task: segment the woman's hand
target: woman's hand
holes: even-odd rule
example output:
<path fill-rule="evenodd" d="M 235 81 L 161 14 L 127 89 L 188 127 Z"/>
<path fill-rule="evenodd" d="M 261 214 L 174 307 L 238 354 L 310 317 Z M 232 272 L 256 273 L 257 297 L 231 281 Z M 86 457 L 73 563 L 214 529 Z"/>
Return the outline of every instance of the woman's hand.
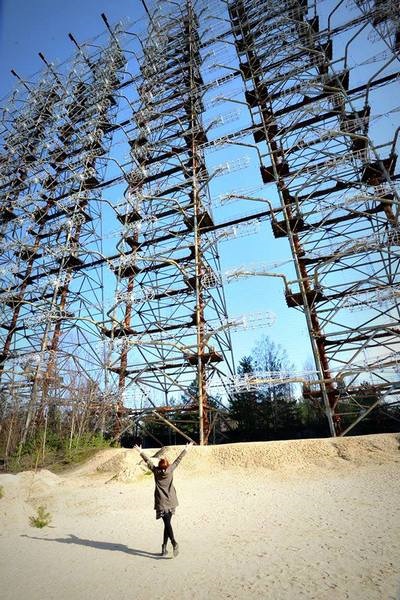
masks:
<path fill-rule="evenodd" d="M 136 451 L 140 453 L 142 450 L 142 449 L 141 445 L 134 445 L 133 447 Z"/>

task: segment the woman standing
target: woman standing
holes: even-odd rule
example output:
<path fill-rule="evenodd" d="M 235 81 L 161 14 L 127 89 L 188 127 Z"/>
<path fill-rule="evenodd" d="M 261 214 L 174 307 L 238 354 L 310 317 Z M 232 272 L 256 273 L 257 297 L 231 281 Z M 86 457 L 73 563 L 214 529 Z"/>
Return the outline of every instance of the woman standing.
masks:
<path fill-rule="evenodd" d="M 149 468 L 153 473 L 155 482 L 154 501 L 154 508 L 156 511 L 156 519 L 162 518 L 164 525 L 164 531 L 161 555 L 167 557 L 167 546 L 168 538 L 170 539 L 173 547 L 173 555 L 176 557 L 179 553 L 179 546 L 175 539 L 171 523 L 171 519 L 179 503 L 178 502 L 175 488 L 173 484 L 173 472 L 180 462 L 186 453 L 188 448 L 192 446 L 194 442 L 187 444 L 185 448 L 172 464 L 165 458 L 161 458 L 157 466 L 155 466 L 138 445 L 134 446 Z"/>

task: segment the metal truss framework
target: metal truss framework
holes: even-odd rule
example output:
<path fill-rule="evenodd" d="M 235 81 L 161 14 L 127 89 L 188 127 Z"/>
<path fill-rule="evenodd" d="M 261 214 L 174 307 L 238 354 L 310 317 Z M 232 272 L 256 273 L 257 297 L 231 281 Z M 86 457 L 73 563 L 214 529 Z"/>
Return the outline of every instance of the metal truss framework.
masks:
<path fill-rule="evenodd" d="M 116 436 L 120 434 L 127 413 L 144 426 L 149 414 L 164 422 L 169 412 L 177 409 L 199 424 L 199 442 L 207 443 L 219 411 L 208 399 L 214 392 L 281 382 L 282 375 L 264 373 L 253 380 L 239 381 L 233 373 L 230 332 L 239 322 L 228 318 L 222 282 L 252 274 L 282 277 L 287 306 L 304 313 L 316 366 L 311 378 L 288 373 L 286 380 L 303 382 L 303 394 L 326 412 L 332 435 L 343 435 L 384 400 L 395 400 L 399 383 L 399 198 L 397 161 L 398 127 L 384 143 L 374 128 L 382 95 L 398 92 L 399 18 L 393 2 L 358 1 L 344 8 L 342 2 L 307 4 L 305 0 L 184 2 L 160 2 L 149 13 L 149 23 L 111 28 L 104 14 L 108 39 L 80 44 L 70 35 L 78 51 L 70 63 L 58 69 L 46 61 L 37 86 L 22 80 L 3 111 L 2 149 L 0 158 L 2 205 L 0 211 L 2 257 L 0 374 L 3 392 L 26 407 L 25 431 L 55 404 L 68 403 L 79 372 L 96 384 L 114 413 Z M 261 269 L 238 268 L 226 278 L 220 269 L 218 244 L 248 224 L 270 220 L 274 237 L 289 241 L 294 277 Z M 263 208 L 217 220 L 212 211 L 222 198 Z M 244 148 L 256 158 L 255 182 L 249 192 L 238 185 L 234 171 L 247 169 L 249 159 L 239 154 Z M 350 59 L 355 43 L 366 34 L 380 49 L 357 64 Z M 229 192 L 218 196 L 215 180 L 228 174 Z M 128 410 L 124 404 L 132 389 L 141 404 Z M 184 405 L 170 406 L 170 398 L 187 394 Z M 351 410 L 352 424 L 344 430 L 341 418 Z M 108 303 L 103 290 L 115 288 L 114 298 Z M 398 121 L 399 106 L 387 111 Z M 213 158 L 221 156 L 224 162 L 212 167 Z M 365 79 L 351 83 L 359 71 Z"/>
<path fill-rule="evenodd" d="M 399 338 L 398 276 L 399 272 L 398 190 L 395 181 L 397 131 L 393 142 L 384 149 L 386 155 L 381 157 L 368 134 L 370 113 L 369 94 L 372 86 L 381 84 L 382 79 L 371 78 L 366 84 L 352 88 L 346 54 L 334 60 L 335 30 L 320 31 L 318 13 L 310 14 L 306 3 L 287 2 L 283 11 L 282 5 L 269 2 L 261 14 L 258 3 L 240 1 L 230 5 L 229 10 L 249 106 L 262 127 L 255 137 L 256 143 L 267 144 L 270 162 L 260 166 L 264 183 L 277 182 L 284 219 L 272 223 L 275 237 L 288 237 L 298 275 L 297 290 L 287 287 L 285 292 L 287 305 L 304 311 L 321 380 L 319 389 L 309 388 L 308 395 L 323 396 L 327 412 L 332 414 L 331 434 L 341 433 L 341 411 L 350 398 L 356 403 L 366 393 L 360 382 L 370 381 L 378 403 L 382 393 L 389 393 L 396 389 L 393 373 L 386 374 L 383 368 L 397 362 Z M 365 314 L 361 311 L 349 319 L 348 308 L 367 307 Z M 365 18 L 376 22 L 376 10 L 364 11 Z M 398 81 L 398 73 L 392 72 L 385 81 Z M 361 356 L 365 358 L 365 370 L 357 366 Z M 356 28 L 354 37 L 367 25 L 362 22 Z M 394 35 L 393 52 L 398 52 L 398 38 Z M 376 360 L 376 353 L 381 354 L 382 360 Z M 395 60 L 394 56 L 389 58 L 388 65 Z M 333 378 L 332 371 L 340 372 Z"/>

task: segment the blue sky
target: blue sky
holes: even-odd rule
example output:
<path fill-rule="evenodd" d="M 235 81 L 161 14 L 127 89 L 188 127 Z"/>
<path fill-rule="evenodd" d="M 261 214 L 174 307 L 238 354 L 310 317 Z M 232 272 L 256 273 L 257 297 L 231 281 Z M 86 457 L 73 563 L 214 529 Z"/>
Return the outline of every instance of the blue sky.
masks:
<path fill-rule="evenodd" d="M 22 77 L 27 79 L 43 67 L 37 52 L 42 52 L 50 62 L 59 63 L 67 59 L 74 51 L 74 46 L 68 38 L 69 31 L 82 42 L 104 32 L 104 24 L 100 16 L 104 11 L 112 24 L 128 17 L 132 22 L 141 19 L 145 13 L 139 0 L 70 0 L 66 2 L 59 0 L 0 0 L 0 98 L 6 96 L 15 85 L 16 81 L 9 71 L 13 68 Z M 229 284 L 226 288 L 228 312 L 231 317 L 246 314 L 273 312 L 276 318 L 272 327 L 262 327 L 232 334 L 236 360 L 251 351 L 255 342 L 262 335 L 268 335 L 287 350 L 291 361 L 300 369 L 311 354 L 305 318 L 300 312 L 286 307 L 281 279 L 266 277 L 255 277 Z M 286 239 L 274 239 L 269 222 L 263 221 L 254 235 L 221 242 L 221 273 L 240 266 L 245 267 L 259 264 L 267 266 L 279 262 L 290 261 L 290 249 Z M 217 152 L 208 158 L 208 165 L 216 166 L 228 158 L 235 160 L 250 159 L 250 167 L 216 179 L 211 186 L 211 192 L 215 196 L 233 189 L 261 185 L 257 159 L 254 150 L 236 147 L 230 151 L 224 150 L 222 159 Z M 250 205 L 244 201 L 225 208 L 215 208 L 216 218 L 221 221 L 231 216 L 266 209 L 264 201 Z M 377 68 L 374 63 L 358 69 L 353 84 L 368 80 L 368 69 L 373 73 Z M 275 185 L 268 185 L 262 189 L 259 196 L 277 203 Z M 243 125 L 246 115 L 239 114 L 237 120 L 221 128 L 220 135 L 235 130 L 239 123 Z M 294 278 L 293 268 L 289 264 L 281 268 L 290 279 Z M 229 111 L 240 110 L 236 104 L 221 109 L 225 115 Z M 381 128 L 375 134 L 388 138 L 387 132 Z M 361 62 L 363 47 L 355 62 Z M 326 3 L 321 3 L 322 13 Z M 266 157 L 264 164 L 269 162 Z"/>
<path fill-rule="evenodd" d="M 78 41 L 84 41 L 101 33 L 104 29 L 104 24 L 100 16 L 104 12 L 112 23 L 128 16 L 135 21 L 144 15 L 144 10 L 139 0 L 67 0 L 0 0 L 0 98 L 4 97 L 15 84 L 15 79 L 10 72 L 13 67 L 20 76 L 30 76 L 43 66 L 37 52 L 42 52 L 50 62 L 61 62 L 74 52 L 74 47 L 68 37 L 70 31 Z"/>
<path fill-rule="evenodd" d="M 49 62 L 61 63 L 74 53 L 74 47 L 68 37 L 70 31 L 80 43 L 105 31 L 100 14 L 105 12 L 111 24 L 128 17 L 132 22 L 143 18 L 144 10 L 139 0 L 120 0 L 113 2 L 102 0 L 70 0 L 66 2 L 58 0 L 37 0 L 30 2 L 23 0 L 1 0 L 0 52 L 0 97 L 4 98 L 16 86 L 16 81 L 9 71 L 13 69 L 23 78 L 27 79 L 41 69 L 43 64 L 37 53 L 42 52 Z M 236 361 L 251 351 L 257 339 L 263 334 L 270 335 L 276 343 L 281 343 L 288 351 L 291 360 L 301 369 L 310 352 L 304 317 L 298 311 L 286 309 L 282 282 L 278 279 L 257 277 L 229 284 L 226 288 L 228 312 L 231 317 L 247 314 L 273 312 L 277 319 L 272 327 L 252 329 L 232 334 Z M 273 240 L 269 223 L 264 222 L 258 225 L 258 234 L 224 242 L 221 246 L 222 272 L 240 266 L 270 263 L 291 258 L 287 240 Z M 228 177 L 220 177 L 215 184 L 215 195 L 226 191 Z M 244 188 L 254 184 L 253 177 L 259 178 L 259 172 L 253 171 L 244 175 Z M 228 208 L 226 214 L 245 214 L 249 207 L 244 202 L 240 207 Z M 232 157 L 249 156 L 244 148 L 232 152 Z M 249 212 L 256 212 L 267 208 L 264 203 L 250 207 Z M 243 175 L 239 172 L 230 176 L 230 187 L 233 181 L 237 188 L 237 179 Z M 272 185 L 263 195 L 268 198 L 276 193 Z M 232 105 L 228 110 L 235 110 L 237 106 Z"/>

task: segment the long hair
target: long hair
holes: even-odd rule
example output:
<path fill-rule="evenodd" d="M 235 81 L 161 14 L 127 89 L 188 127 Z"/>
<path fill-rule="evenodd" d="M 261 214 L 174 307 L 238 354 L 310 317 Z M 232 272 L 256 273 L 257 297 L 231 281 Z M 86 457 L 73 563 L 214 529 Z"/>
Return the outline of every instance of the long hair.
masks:
<path fill-rule="evenodd" d="M 167 469 L 169 465 L 169 461 L 165 458 L 162 458 L 159 460 L 158 467 L 159 468 L 163 470 L 165 470 Z"/>

